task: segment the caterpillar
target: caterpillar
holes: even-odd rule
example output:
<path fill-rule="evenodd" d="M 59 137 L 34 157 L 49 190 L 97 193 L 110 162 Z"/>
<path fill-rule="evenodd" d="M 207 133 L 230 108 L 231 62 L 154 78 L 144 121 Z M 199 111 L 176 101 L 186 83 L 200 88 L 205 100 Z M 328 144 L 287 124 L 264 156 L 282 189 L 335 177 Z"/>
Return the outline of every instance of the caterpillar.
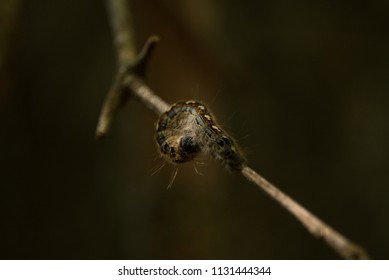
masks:
<path fill-rule="evenodd" d="M 179 102 L 173 105 L 168 111 L 161 115 L 157 124 L 156 141 L 163 156 L 169 161 L 176 164 L 186 162 L 192 160 L 201 152 L 208 152 L 212 157 L 220 162 L 230 171 L 238 171 L 242 169 L 246 163 L 246 160 L 240 151 L 234 140 L 228 135 L 218 126 L 210 112 L 204 104 L 194 101 L 188 101 L 184 102 Z"/>

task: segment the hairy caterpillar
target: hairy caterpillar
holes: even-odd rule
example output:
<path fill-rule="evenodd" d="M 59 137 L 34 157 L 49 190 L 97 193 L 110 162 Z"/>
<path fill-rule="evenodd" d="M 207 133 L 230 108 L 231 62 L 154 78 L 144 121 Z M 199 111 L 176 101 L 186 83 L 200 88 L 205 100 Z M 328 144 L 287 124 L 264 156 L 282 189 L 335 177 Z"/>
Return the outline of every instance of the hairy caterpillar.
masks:
<path fill-rule="evenodd" d="M 210 153 L 212 157 L 222 163 L 228 170 L 235 171 L 241 170 L 244 166 L 246 161 L 235 142 L 232 138 L 222 131 L 222 129 L 215 122 L 213 117 L 204 104 L 194 101 L 175 103 L 168 111 L 161 115 L 157 127 L 156 140 L 161 152 L 167 160 L 173 163 L 183 163 L 192 160 L 202 151 Z"/>

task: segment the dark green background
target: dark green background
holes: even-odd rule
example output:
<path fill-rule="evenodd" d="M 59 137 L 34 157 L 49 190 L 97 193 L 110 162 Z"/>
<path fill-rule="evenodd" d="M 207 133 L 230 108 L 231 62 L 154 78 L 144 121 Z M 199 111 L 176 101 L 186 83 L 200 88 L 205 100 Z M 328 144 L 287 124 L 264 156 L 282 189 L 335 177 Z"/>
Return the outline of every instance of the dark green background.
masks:
<path fill-rule="evenodd" d="M 158 155 L 154 139 L 156 117 L 141 104 L 132 100 L 119 114 L 107 139 L 100 142 L 94 141 L 94 131 L 102 102 L 115 73 L 115 55 L 103 1 L 18 1 L 6 0 L 0 4 L 1 17 L 0 68 L 0 259 L 331 259 L 339 257 L 321 241 L 315 239 L 285 210 L 238 174 L 230 174 L 204 156 L 196 166 L 203 175 L 197 175 L 191 163 L 181 166 L 173 188 L 166 190 L 173 167 L 167 164 L 158 174 L 151 175 L 163 162 Z M 150 65 L 148 84 L 166 101 L 197 99 L 207 103 L 224 128 L 237 138 L 254 169 L 339 231 L 366 248 L 373 258 L 387 259 L 389 255 L 389 94 L 389 4 L 385 1 L 246 1 L 191 1 L 144 0 L 133 3 L 138 48 L 150 34 L 159 34 L 161 39 Z"/>

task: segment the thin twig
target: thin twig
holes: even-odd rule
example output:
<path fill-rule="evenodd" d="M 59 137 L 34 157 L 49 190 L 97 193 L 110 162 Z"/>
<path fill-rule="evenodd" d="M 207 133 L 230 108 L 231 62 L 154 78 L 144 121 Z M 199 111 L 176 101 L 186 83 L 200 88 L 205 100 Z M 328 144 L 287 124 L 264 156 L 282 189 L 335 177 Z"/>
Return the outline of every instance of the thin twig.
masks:
<path fill-rule="evenodd" d="M 95 137 L 98 139 L 104 138 L 107 134 L 111 126 L 113 119 L 121 105 L 125 104 L 129 96 L 135 97 L 159 116 L 159 115 L 168 110 L 170 106 L 160 98 L 153 93 L 143 80 L 147 65 L 155 46 L 159 39 L 157 36 L 151 36 L 140 53 L 137 55 L 135 49 L 135 41 L 131 22 L 132 18 L 130 12 L 129 0 L 107 0 L 107 9 L 109 13 L 110 24 L 113 32 L 115 49 L 116 49 L 118 69 L 113 82 L 103 104 L 96 129 Z"/>
<path fill-rule="evenodd" d="M 133 30 L 131 24 L 130 8 L 127 0 L 107 0 L 110 21 L 117 53 L 118 70 L 113 83 L 104 102 L 96 130 L 96 137 L 101 138 L 107 134 L 115 114 L 119 108 L 126 100 L 128 93 L 143 104 L 158 116 L 169 110 L 170 105 L 164 101 L 151 90 L 143 80 L 146 66 L 151 54 L 158 39 L 157 37 L 151 37 L 145 45 L 141 53 L 136 56 Z M 247 179 L 255 184 L 284 207 L 288 211 L 298 219 L 308 230 L 315 237 L 322 238 L 337 252 L 344 258 L 349 259 L 366 259 L 369 257 L 361 247 L 353 243 L 319 219 L 249 167 L 245 166 L 240 172 Z"/>
<path fill-rule="evenodd" d="M 301 222 L 314 237 L 322 238 L 336 251 L 344 258 L 349 259 L 368 259 L 367 253 L 359 246 L 350 241 L 326 224 L 295 201 L 249 167 L 247 166 L 241 170 L 242 175 L 262 189 L 270 196 L 278 202 Z"/>
<path fill-rule="evenodd" d="M 118 69 L 113 82 L 104 102 L 97 125 L 95 137 L 99 139 L 103 138 L 108 132 L 112 123 L 113 118 L 121 104 L 124 104 L 128 96 L 127 96 L 123 86 L 123 80 L 127 72 L 128 68 L 132 66 L 136 60 L 135 37 L 132 27 L 132 19 L 130 11 L 129 1 L 125 0 L 106 1 L 109 14 L 110 25 L 113 32 L 114 40 L 114 44 L 116 51 Z"/>
<path fill-rule="evenodd" d="M 125 93 L 122 87 L 122 83 L 125 73 L 125 67 L 119 67 L 119 68 L 114 78 L 113 84 L 112 84 L 103 104 L 103 105 L 97 125 L 95 137 L 99 139 L 103 138 L 107 134 L 112 122 L 114 116 L 118 110 L 124 99 Z"/>
<path fill-rule="evenodd" d="M 170 108 L 170 105 L 163 100 L 152 91 L 144 82 L 141 78 L 134 75 L 129 75 L 125 81 L 126 85 L 130 88 L 133 93 L 133 96 L 139 100 L 142 103 L 149 109 L 159 116 L 165 112 Z"/>
<path fill-rule="evenodd" d="M 136 56 L 137 56 L 134 31 L 132 27 L 133 23 L 130 6 L 130 2 L 127 0 L 116 0 L 112 1 L 108 0 L 107 2 L 107 9 L 109 12 L 109 17 L 111 28 L 114 32 L 113 31 L 114 40 L 114 44 L 116 49 L 117 61 L 119 65 L 123 63 L 127 65 L 134 63 Z"/>

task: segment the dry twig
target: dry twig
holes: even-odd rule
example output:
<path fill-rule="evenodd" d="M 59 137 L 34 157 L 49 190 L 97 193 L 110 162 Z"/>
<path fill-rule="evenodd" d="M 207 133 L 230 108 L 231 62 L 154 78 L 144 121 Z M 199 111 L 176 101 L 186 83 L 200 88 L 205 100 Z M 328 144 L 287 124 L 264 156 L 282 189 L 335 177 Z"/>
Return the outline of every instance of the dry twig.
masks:
<path fill-rule="evenodd" d="M 126 101 L 128 96 L 134 97 L 157 115 L 159 116 L 170 109 L 170 105 L 154 94 L 144 81 L 143 77 L 147 63 L 158 39 L 154 36 L 150 38 L 141 52 L 137 56 L 134 46 L 134 35 L 131 26 L 131 16 L 128 0 L 107 0 L 109 14 L 117 55 L 118 70 L 113 83 L 104 102 L 96 130 L 96 138 L 102 138 L 107 134 L 115 114 L 121 105 Z M 353 243 L 319 219 L 303 207 L 281 191 L 249 167 L 245 165 L 241 171 L 243 176 L 256 185 L 279 203 L 305 226 L 312 235 L 319 238 L 323 238 L 338 254 L 347 259 L 366 259 L 369 257 L 361 247 Z"/>
<path fill-rule="evenodd" d="M 345 259 L 368 259 L 367 253 L 359 246 L 350 241 L 311 213 L 306 209 L 261 176 L 249 167 L 247 166 L 241 170 L 242 175 L 255 184 L 263 190 L 279 203 L 288 211 L 298 219 L 308 230 L 314 237 L 322 238 L 336 251 Z"/>

